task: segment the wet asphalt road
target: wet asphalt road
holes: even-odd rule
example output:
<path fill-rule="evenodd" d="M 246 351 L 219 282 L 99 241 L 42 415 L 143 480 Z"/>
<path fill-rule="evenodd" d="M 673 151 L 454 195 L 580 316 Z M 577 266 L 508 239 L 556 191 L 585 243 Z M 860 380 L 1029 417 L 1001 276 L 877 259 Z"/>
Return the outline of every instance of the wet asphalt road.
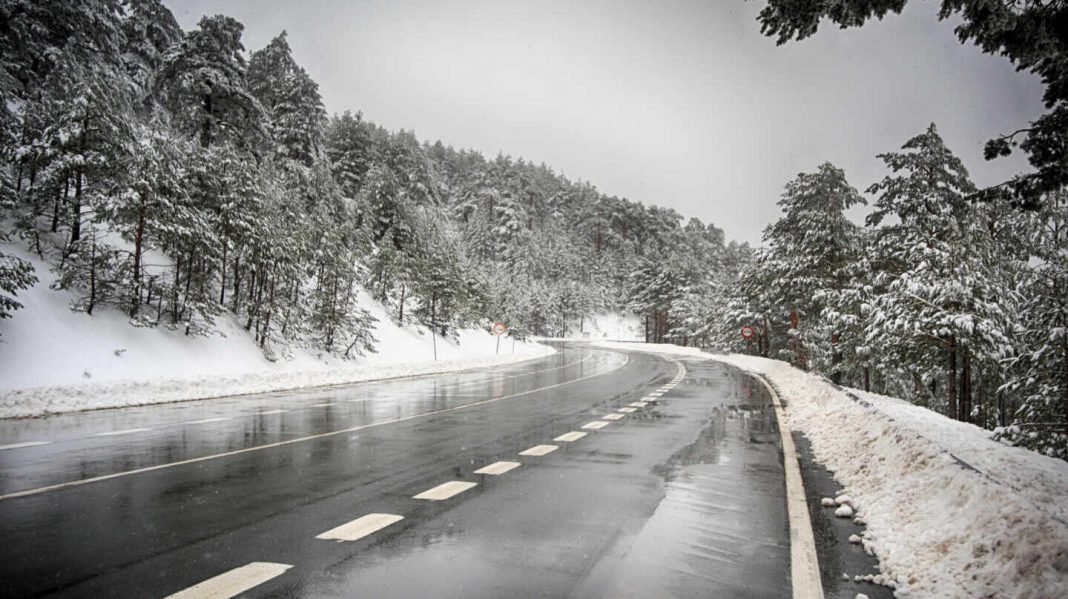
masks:
<path fill-rule="evenodd" d="M 759 385 L 723 366 L 570 344 L 553 356 L 503 368 L 323 389 L 0 422 L 0 445 L 49 442 L 0 452 L 0 597 L 163 597 L 254 561 L 292 566 L 241 595 L 251 597 L 781 597 L 789 595 L 789 551 L 781 461 L 773 415 Z M 401 515 L 404 519 L 355 541 L 323 540 L 315 536 L 371 513 Z M 450 480 L 476 485 L 441 502 L 415 496 Z M 649 396 L 680 375 L 682 380 L 650 404 L 626 414 L 618 410 Z M 474 472 L 502 460 L 522 464 L 498 476 Z M 612 413 L 622 416 L 596 431 L 581 427 Z M 519 453 L 545 443 L 559 448 L 541 457 Z M 588 434 L 571 442 L 552 440 L 572 430 Z"/>

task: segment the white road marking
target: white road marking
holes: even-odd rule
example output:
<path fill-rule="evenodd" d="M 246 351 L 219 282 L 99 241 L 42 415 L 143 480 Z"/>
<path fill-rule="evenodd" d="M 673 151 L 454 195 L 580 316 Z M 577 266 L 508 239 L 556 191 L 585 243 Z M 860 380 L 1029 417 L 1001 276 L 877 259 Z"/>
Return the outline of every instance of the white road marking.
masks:
<path fill-rule="evenodd" d="M 537 445 L 519 453 L 519 455 L 526 456 L 534 456 L 538 457 L 546 455 L 558 449 L 558 446 L 552 445 Z"/>
<path fill-rule="evenodd" d="M 0 450 L 5 450 L 22 448 L 38 446 L 50 444 L 52 442 L 46 441 L 33 441 L 31 442 L 24 442 L 4 445 L 0 445 Z"/>
<path fill-rule="evenodd" d="M 624 414 L 615 413 L 607 414 L 601 417 L 604 420 L 615 421 L 624 418 Z"/>
<path fill-rule="evenodd" d="M 637 401 L 629 404 L 628 404 L 630 407 L 641 408 L 648 406 L 648 402 L 642 401 Z"/>
<path fill-rule="evenodd" d="M 655 391 L 657 392 L 650 393 L 649 396 L 652 397 L 659 397 L 663 395 L 665 393 L 661 391 Z"/>
<path fill-rule="evenodd" d="M 150 431 L 150 428 L 131 428 L 133 429 L 128 429 L 116 431 L 112 431 L 99 433 L 92 435 L 96 437 L 105 436 L 116 436 L 136 433 Z"/>
<path fill-rule="evenodd" d="M 414 499 L 422 499 L 436 501 L 440 501 L 445 500 L 470 489 L 478 485 L 477 483 L 460 481 L 450 481 L 413 496 Z"/>
<path fill-rule="evenodd" d="M 572 431 L 552 439 L 558 442 L 573 442 L 578 440 L 587 435 L 589 433 L 577 431 Z"/>
<path fill-rule="evenodd" d="M 623 407 L 618 410 L 618 412 L 626 414 L 633 413 L 637 411 L 637 408 L 631 407 Z"/>
<path fill-rule="evenodd" d="M 164 599 L 227 599 L 238 595 L 282 574 L 293 566 L 292 565 L 264 562 L 252 562 L 214 577 L 171 595 Z"/>
<path fill-rule="evenodd" d="M 281 409 L 275 409 L 277 410 L 272 410 L 260 412 L 256 413 L 259 415 L 271 415 L 276 414 L 287 413 L 288 411 L 289 410 Z"/>
<path fill-rule="evenodd" d="M 309 406 L 307 407 L 326 407 L 334 405 L 332 402 L 327 402 L 323 403 L 313 404 Z"/>
<path fill-rule="evenodd" d="M 474 474 L 500 475 L 508 472 L 522 465 L 520 462 L 508 461 L 499 461 L 475 471 Z"/>
<path fill-rule="evenodd" d="M 198 424 L 204 424 L 225 421 L 232 420 L 228 417 L 217 417 L 215 418 L 210 418 L 192 421 L 185 423 L 191 425 Z"/>
<path fill-rule="evenodd" d="M 589 430 L 598 430 L 610 424 L 609 422 L 601 421 L 593 421 L 582 426 L 581 428 Z"/>
<path fill-rule="evenodd" d="M 624 355 L 625 359 L 620 365 L 605 371 L 530 390 L 470 403 L 352 427 L 271 443 L 200 457 L 72 481 L 0 495 L 0 501 L 54 491 L 127 476 L 212 460 L 334 436 L 341 435 L 376 427 L 408 421 L 485 405 L 508 399 L 532 394 L 602 376 L 623 368 L 629 363 L 629 356 Z"/>
<path fill-rule="evenodd" d="M 404 519 L 404 517 L 399 515 L 379 513 L 372 513 L 361 517 L 316 536 L 316 539 L 346 541 L 355 541 L 372 534 Z"/>

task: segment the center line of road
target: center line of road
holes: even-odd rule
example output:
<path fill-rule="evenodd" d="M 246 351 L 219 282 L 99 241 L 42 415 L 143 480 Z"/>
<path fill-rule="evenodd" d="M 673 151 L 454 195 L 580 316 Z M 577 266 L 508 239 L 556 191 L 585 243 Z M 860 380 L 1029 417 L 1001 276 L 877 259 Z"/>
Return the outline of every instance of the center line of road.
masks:
<path fill-rule="evenodd" d="M 637 408 L 631 407 L 623 407 L 618 410 L 618 412 L 626 414 L 633 413 L 637 411 Z"/>
<path fill-rule="evenodd" d="M 131 428 L 133 429 L 128 429 L 116 431 L 111 431 L 99 433 L 91 435 L 95 437 L 108 436 L 116 436 L 150 431 L 150 428 Z"/>
<path fill-rule="evenodd" d="M 334 436 L 342 435 L 371 428 L 467 409 L 500 401 L 553 389 L 612 373 L 626 366 L 629 362 L 629 356 L 624 355 L 624 360 L 620 365 L 601 372 L 539 388 L 461 405 L 347 428 L 338 430 L 215 454 L 121 472 L 62 483 L 0 495 L 0 501 L 37 494 L 138 474 L 217 459 Z"/>
<path fill-rule="evenodd" d="M 559 436 L 553 439 L 554 441 L 561 442 L 573 442 L 578 440 L 587 435 L 589 433 L 578 431 L 572 431 L 565 434 Z"/>
<path fill-rule="evenodd" d="M 227 599 L 238 595 L 280 575 L 294 566 L 293 565 L 264 562 L 253 562 L 206 580 L 193 586 L 168 596 L 164 599 Z"/>
<path fill-rule="evenodd" d="M 361 517 L 316 536 L 316 539 L 344 541 L 355 541 L 381 530 L 404 519 L 401 515 L 378 513 L 372 513 Z"/>
<path fill-rule="evenodd" d="M 612 414 L 607 414 L 601 417 L 603 420 L 616 421 L 621 419 L 624 417 L 623 414 L 615 413 L 610 413 Z"/>
<path fill-rule="evenodd" d="M 16 443 L 4 445 L 0 445 L 0 450 L 16 449 L 20 448 L 33 447 L 37 446 L 50 444 L 52 442 L 46 441 L 33 441 L 31 442 L 26 442 Z"/>
<path fill-rule="evenodd" d="M 593 421 L 582 426 L 581 428 L 589 430 L 598 430 L 610 424 L 609 422 L 601 421 Z"/>
<path fill-rule="evenodd" d="M 648 402 L 641 401 L 638 401 L 627 404 L 631 407 L 640 408 L 648 406 Z"/>
<path fill-rule="evenodd" d="M 558 449 L 558 446 L 552 445 L 538 445 L 530 448 L 519 453 L 519 455 L 526 456 L 533 456 L 538 457 L 546 455 Z"/>
<path fill-rule="evenodd" d="M 435 501 L 443 501 L 477 486 L 478 483 L 461 481 L 450 481 L 413 496 L 414 499 L 419 499 Z"/>
<path fill-rule="evenodd" d="M 507 461 L 499 461 L 475 471 L 474 474 L 501 475 L 521 466 L 521 462 Z"/>

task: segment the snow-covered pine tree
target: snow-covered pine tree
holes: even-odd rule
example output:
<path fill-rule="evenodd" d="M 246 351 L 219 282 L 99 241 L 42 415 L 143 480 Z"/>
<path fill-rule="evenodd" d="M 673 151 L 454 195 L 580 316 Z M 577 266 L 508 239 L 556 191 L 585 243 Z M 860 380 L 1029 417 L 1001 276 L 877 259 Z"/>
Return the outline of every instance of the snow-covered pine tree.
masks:
<path fill-rule="evenodd" d="M 909 140 L 899 152 L 879 156 L 894 173 L 868 190 L 879 196 L 868 222 L 875 230 L 871 251 L 872 261 L 878 263 L 871 317 L 867 321 L 867 339 L 877 349 L 878 365 L 887 379 L 899 383 L 888 391 L 943 410 L 949 417 L 967 419 L 971 414 L 961 412 L 961 385 L 969 387 L 973 372 L 987 364 L 1007 357 L 1012 348 L 1008 336 L 1013 293 L 999 284 L 1003 280 L 996 271 L 998 249 L 984 229 L 977 210 L 964 198 L 975 190 L 961 161 L 945 146 L 933 123 L 926 132 Z M 895 220 L 883 222 L 889 215 Z"/>

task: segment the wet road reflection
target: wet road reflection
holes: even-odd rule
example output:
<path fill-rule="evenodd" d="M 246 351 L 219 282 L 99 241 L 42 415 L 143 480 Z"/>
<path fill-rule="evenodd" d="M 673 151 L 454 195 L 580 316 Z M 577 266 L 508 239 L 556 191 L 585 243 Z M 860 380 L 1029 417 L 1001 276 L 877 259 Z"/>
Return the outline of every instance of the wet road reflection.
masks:
<path fill-rule="evenodd" d="M 33 422 L 35 429 L 18 433 L 57 440 L 51 445 L 0 455 L 2 489 L 16 489 L 301 439 L 295 443 L 131 475 L 0 502 L 0 596 L 116 596 L 161 597 L 253 560 L 294 566 L 247 595 L 256 597 L 565 596 L 695 596 L 696 588 L 753 589 L 751 596 L 778 596 L 786 565 L 786 529 L 774 422 L 758 389 L 721 366 L 691 362 L 686 378 L 655 401 L 629 414 L 618 410 L 669 384 L 682 367 L 656 356 L 565 345 L 557 356 L 505 369 L 325 389 L 64 416 Z M 368 514 L 402 514 L 389 527 L 347 543 L 315 537 Z M 572 441 L 553 440 L 611 413 L 625 416 Z M 423 500 L 424 493 L 452 480 L 463 491 L 441 500 Z M 498 475 L 475 472 L 503 460 L 521 464 Z M 103 438 L 90 435 L 129 428 L 151 428 L 147 432 Z M 525 451 L 548 443 L 558 447 L 550 453 Z"/>

